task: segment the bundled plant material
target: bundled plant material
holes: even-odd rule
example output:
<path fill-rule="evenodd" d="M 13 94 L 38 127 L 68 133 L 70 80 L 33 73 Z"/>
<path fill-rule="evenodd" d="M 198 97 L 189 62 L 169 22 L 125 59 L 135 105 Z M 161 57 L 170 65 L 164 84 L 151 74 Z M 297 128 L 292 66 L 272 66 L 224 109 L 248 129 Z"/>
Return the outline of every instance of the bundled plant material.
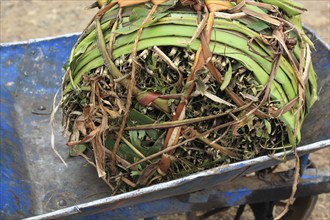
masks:
<path fill-rule="evenodd" d="M 110 0 L 96 3 L 101 8 L 83 32 L 72 50 L 63 81 L 62 101 L 63 125 L 71 155 L 81 155 L 96 167 L 98 176 L 104 179 L 115 193 L 126 192 L 138 188 L 178 178 L 207 169 L 281 151 L 294 150 L 301 138 L 300 131 L 304 118 L 317 98 L 316 76 L 311 61 L 311 50 L 312 44 L 303 31 L 300 16 L 305 9 L 299 4 L 290 0 L 204 0 Z"/>

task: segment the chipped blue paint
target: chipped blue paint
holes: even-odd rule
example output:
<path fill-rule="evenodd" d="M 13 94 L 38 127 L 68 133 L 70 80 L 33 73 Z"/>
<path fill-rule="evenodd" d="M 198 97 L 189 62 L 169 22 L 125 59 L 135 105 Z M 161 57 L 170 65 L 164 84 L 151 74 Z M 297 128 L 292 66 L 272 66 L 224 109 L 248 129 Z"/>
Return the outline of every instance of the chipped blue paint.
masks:
<path fill-rule="evenodd" d="M 16 218 L 16 219 L 31 215 L 32 211 L 32 199 L 31 190 L 28 183 L 29 181 L 25 167 L 23 155 L 21 154 L 22 150 L 22 146 L 17 135 L 12 123 L 13 121 L 12 115 L 13 109 L 13 101 L 8 92 L 5 88 L 1 86 L 0 91 L 1 91 L 0 110 L 1 114 L 0 129 L 1 133 L 0 138 L 1 143 L 0 147 L 1 151 L 0 158 L 0 174 L 1 172 L 0 191 L 1 196 L 0 203 L 0 218 L 3 219 L 11 218 L 12 219 Z"/>
<path fill-rule="evenodd" d="M 226 200 L 227 204 L 228 207 L 233 206 L 239 204 L 239 202 L 247 196 L 248 196 L 253 192 L 250 189 L 246 188 L 241 188 L 234 191 L 228 192 L 224 192 L 224 196 Z"/>
<path fill-rule="evenodd" d="M 0 219 L 18 219 L 33 215 L 33 197 L 28 172 L 23 154 L 23 147 L 14 125 L 15 110 L 13 105 L 15 101 L 16 95 L 21 94 L 32 95 L 36 97 L 54 93 L 60 86 L 62 66 L 69 54 L 71 48 L 77 39 L 77 35 L 66 36 L 49 39 L 37 40 L 26 42 L 10 44 L 0 44 L 0 71 L 1 75 L 0 80 L 1 93 L 0 108 L 0 115 L 1 119 L 0 126 L 0 147 L 1 151 L 0 160 L 0 171 L 1 175 L 0 190 L 1 197 L 0 202 Z M 47 69 L 49 74 L 40 74 L 39 70 L 43 70 Z M 28 122 L 32 119 L 24 118 L 24 122 Z"/>
<path fill-rule="evenodd" d="M 19 93 L 32 94 L 35 96 L 41 96 L 48 93 L 55 93 L 60 86 L 61 79 L 63 74 L 58 74 L 64 71 L 62 68 L 69 55 L 71 49 L 77 39 L 77 35 L 71 35 L 69 36 L 65 36 L 43 40 L 37 40 L 15 44 L 1 44 L 0 48 L 1 58 L 0 66 L 1 78 L 1 86 L 5 86 L 11 93 Z M 47 74 L 40 74 L 40 70 L 48 70 Z"/>

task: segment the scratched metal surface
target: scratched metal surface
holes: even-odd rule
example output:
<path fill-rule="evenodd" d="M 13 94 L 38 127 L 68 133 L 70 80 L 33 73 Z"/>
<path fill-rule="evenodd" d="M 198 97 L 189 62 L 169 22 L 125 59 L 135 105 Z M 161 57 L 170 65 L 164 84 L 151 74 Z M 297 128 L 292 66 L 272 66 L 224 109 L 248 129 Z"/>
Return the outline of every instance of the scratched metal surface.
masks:
<path fill-rule="evenodd" d="M 1 78 L 1 131 L 1 163 L 1 197 L 1 219 L 14 219 L 32 216 L 39 216 L 33 219 L 40 219 L 75 216 L 79 213 L 83 215 L 89 215 L 102 212 L 104 217 L 104 212 L 116 209 L 116 212 L 108 212 L 110 216 L 128 213 L 131 206 L 170 197 L 212 187 L 222 182 L 229 181 L 242 175 L 274 165 L 279 161 L 267 157 L 263 157 L 206 171 L 180 179 L 120 195 L 111 197 L 108 187 L 101 180 L 97 179 L 96 172 L 80 158 L 67 158 L 67 148 L 61 133 L 59 124 L 55 127 L 56 133 L 56 147 L 68 164 L 67 169 L 54 154 L 50 147 L 50 139 L 49 116 L 53 97 L 59 87 L 63 73 L 62 66 L 69 54 L 71 48 L 77 38 L 76 34 L 71 35 L 22 43 L 2 44 L 0 48 L 1 52 L 1 62 L 0 66 Z M 329 46 L 320 41 L 313 33 L 309 32 L 318 52 L 313 55 L 314 66 L 319 75 L 319 85 L 321 89 L 320 100 L 316 105 L 305 123 L 303 134 L 303 143 L 307 144 L 323 140 L 327 141 L 301 147 L 299 151 L 303 154 L 323 148 L 329 144 L 330 131 L 329 116 L 330 112 L 329 95 Z M 138 209 L 157 210 L 157 202 L 154 206 L 142 206 Z"/>
<path fill-rule="evenodd" d="M 10 130 L 4 127 L 5 132 L 1 133 L 1 187 L 6 194 L 1 193 L 1 219 L 16 219 L 50 212 L 65 207 L 105 197 L 111 195 L 106 185 L 98 179 L 93 168 L 86 165 L 82 158 L 68 158 L 65 142 L 60 131 L 60 118 L 57 117 L 59 124 L 55 127 L 56 147 L 61 155 L 65 158 L 68 164 L 67 169 L 54 154 L 50 146 L 50 137 L 49 114 L 51 110 L 52 100 L 55 93 L 60 86 L 63 73 L 62 67 L 68 56 L 77 36 L 71 35 L 62 37 L 1 46 L 1 127 L 5 122 L 13 129 L 12 134 L 5 131 Z M 11 185 L 16 182 L 26 184 L 27 189 L 19 186 Z M 6 179 L 2 178 L 9 172 L 15 173 Z M 9 114 L 11 118 L 3 117 L 4 114 Z M 39 111 L 42 105 L 46 110 Z M 3 97 L 3 93 L 8 95 Z"/>

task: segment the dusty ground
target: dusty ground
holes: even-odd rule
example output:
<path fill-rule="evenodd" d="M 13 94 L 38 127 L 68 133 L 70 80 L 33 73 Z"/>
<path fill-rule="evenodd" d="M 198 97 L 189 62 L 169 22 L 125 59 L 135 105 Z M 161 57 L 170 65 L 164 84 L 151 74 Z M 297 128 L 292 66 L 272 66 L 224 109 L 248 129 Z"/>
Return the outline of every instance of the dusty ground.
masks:
<path fill-rule="evenodd" d="M 1 26 L 0 42 L 12 42 L 44 37 L 53 36 L 81 31 L 95 12 L 95 10 L 85 10 L 85 6 L 93 2 L 92 0 L 29 0 L 1 0 L 0 26 Z M 300 0 L 306 7 L 309 11 L 304 16 L 304 22 L 315 30 L 317 34 L 329 44 L 330 42 L 330 0 L 320 0 L 314 1 Z M 330 219 L 330 194 L 325 195 L 321 195 L 311 218 L 313 220 L 323 220 Z M 329 173 L 330 159 L 330 148 L 312 155 L 312 159 L 316 162 L 317 167 L 324 169 Z M 230 219 L 230 217 L 225 217 L 221 219 Z M 245 219 L 249 219 L 249 216 L 245 216 Z"/>

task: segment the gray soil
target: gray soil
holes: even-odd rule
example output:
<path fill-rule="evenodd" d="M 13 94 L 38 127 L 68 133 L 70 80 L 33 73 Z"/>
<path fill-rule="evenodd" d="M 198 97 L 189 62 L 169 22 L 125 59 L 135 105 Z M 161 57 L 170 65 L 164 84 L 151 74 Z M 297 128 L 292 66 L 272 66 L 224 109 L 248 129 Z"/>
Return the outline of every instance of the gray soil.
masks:
<path fill-rule="evenodd" d="M 85 7 L 93 2 L 92 0 L 27 0 L 0 0 L 1 7 L 0 20 L 0 28 L 1 32 L 0 37 L 0 42 L 12 42 L 59 35 L 82 31 L 85 26 L 97 10 L 86 10 Z M 313 29 L 325 42 L 330 43 L 330 0 L 324 0 L 310 1 L 306 0 L 299 0 L 305 5 L 308 10 L 304 15 L 303 19 L 304 23 Z M 319 195 L 319 199 L 310 219 L 315 220 L 323 220 L 330 219 L 330 194 Z M 330 148 L 312 154 L 312 159 L 316 164 L 319 170 L 323 170 L 330 175 Z M 231 219 L 230 214 L 223 216 L 217 216 L 217 219 Z M 251 219 L 251 214 L 248 213 L 243 219 Z M 172 216 L 171 219 L 178 219 L 178 216 Z"/>

